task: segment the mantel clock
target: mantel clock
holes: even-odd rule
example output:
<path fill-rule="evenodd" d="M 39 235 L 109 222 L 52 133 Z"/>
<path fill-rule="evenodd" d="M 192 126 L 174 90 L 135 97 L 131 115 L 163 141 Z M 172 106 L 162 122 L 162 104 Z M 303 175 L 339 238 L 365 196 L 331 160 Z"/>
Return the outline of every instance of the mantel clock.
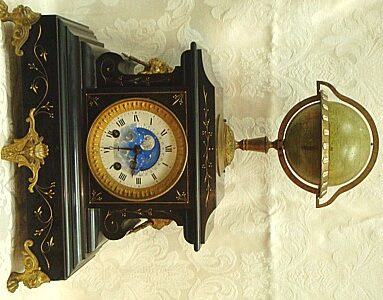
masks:
<path fill-rule="evenodd" d="M 24 194 L 29 238 L 25 241 L 23 254 L 26 270 L 21 273 L 13 272 L 8 281 L 8 289 L 13 292 L 22 280 L 27 287 L 35 287 L 50 280 L 66 279 L 88 261 L 108 239 L 116 239 L 149 226 L 160 229 L 173 221 L 182 226 L 185 239 L 198 251 L 205 242 L 213 224 L 212 214 L 222 196 L 223 175 L 217 173 L 218 150 L 217 122 L 222 119 L 222 105 L 215 96 L 215 89 L 205 73 L 202 53 L 194 42 L 181 56 L 180 65 L 173 68 L 158 59 L 152 59 L 147 62 L 105 49 L 88 27 L 55 15 L 39 15 L 20 5 L 11 14 L 1 0 L 4 19 L 15 22 L 16 30 L 24 36 L 14 35 L 13 43 L 21 60 L 23 98 L 20 104 L 22 113 L 16 123 L 25 125 L 15 134 L 23 137 L 4 147 L 1 153 L 3 159 L 10 160 L 28 168 L 20 169 L 25 185 Z M 144 70 L 137 72 L 137 66 L 142 65 Z"/>

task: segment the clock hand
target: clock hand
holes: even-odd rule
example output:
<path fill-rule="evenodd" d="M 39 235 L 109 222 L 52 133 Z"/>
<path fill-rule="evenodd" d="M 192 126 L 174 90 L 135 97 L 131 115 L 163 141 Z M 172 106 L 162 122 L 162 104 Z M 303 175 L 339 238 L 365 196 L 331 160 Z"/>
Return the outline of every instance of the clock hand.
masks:
<path fill-rule="evenodd" d="M 135 148 L 126 147 L 122 147 L 116 146 L 118 147 L 109 146 L 107 147 L 101 147 L 101 149 L 112 150 L 134 150 Z"/>
<path fill-rule="evenodd" d="M 133 176 L 135 174 L 135 170 L 137 166 L 137 159 L 138 153 L 136 153 L 133 159 L 134 160 L 131 160 L 129 164 L 129 168 L 131 169 L 131 175 Z"/>
<path fill-rule="evenodd" d="M 137 157 L 140 152 L 141 154 L 142 149 L 139 145 L 135 145 L 133 149 L 131 150 L 133 150 L 135 154 L 133 160 L 131 160 L 129 164 L 129 167 L 131 170 L 132 177 L 135 173 L 135 172 L 137 165 Z"/>

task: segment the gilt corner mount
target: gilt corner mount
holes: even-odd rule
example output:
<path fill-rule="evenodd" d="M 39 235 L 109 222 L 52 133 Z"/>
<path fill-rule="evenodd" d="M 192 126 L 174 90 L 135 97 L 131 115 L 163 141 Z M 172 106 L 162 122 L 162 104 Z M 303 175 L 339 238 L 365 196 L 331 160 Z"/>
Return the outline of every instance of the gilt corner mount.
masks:
<path fill-rule="evenodd" d="M 15 53 L 17 56 L 21 56 L 25 53 L 21 49 L 24 44 L 27 40 L 29 36 L 29 32 L 33 24 L 34 24 L 41 18 L 41 14 L 33 11 L 27 6 L 19 5 L 10 12 L 8 10 L 8 5 L 2 0 L 0 0 L 0 20 L 3 22 L 10 22 L 14 23 L 14 27 L 12 39 L 12 44 L 15 48 Z"/>

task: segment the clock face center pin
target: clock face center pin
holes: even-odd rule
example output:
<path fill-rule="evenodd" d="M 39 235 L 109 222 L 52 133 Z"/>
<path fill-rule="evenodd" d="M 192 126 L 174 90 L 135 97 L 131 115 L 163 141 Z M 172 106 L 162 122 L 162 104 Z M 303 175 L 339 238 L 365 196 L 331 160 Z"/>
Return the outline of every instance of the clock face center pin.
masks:
<path fill-rule="evenodd" d="M 139 154 L 142 150 L 140 145 L 136 145 L 133 147 L 133 151 L 135 154 Z"/>

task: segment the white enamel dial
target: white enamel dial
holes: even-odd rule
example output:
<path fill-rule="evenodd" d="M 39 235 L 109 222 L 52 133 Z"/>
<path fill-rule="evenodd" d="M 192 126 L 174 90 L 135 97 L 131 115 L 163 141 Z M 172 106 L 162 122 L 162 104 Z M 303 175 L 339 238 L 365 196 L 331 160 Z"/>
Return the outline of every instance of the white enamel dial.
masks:
<path fill-rule="evenodd" d="M 94 121 L 89 131 L 87 142 L 87 157 L 90 170 L 97 182 L 109 193 L 124 200 L 147 201 L 163 195 L 173 187 L 182 175 L 187 159 L 187 147 L 186 136 L 182 126 L 173 113 L 164 106 L 149 99 L 141 98 L 127 98 L 119 101 L 104 109 Z"/>

